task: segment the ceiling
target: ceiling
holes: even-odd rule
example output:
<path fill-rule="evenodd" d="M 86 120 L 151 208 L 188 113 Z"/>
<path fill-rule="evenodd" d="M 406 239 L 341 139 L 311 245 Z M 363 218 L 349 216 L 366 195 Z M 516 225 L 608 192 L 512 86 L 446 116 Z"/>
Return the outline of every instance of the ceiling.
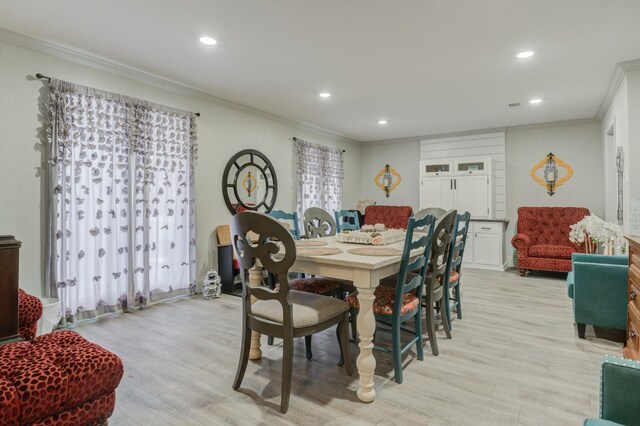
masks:
<path fill-rule="evenodd" d="M 22 34 L 91 53 L 196 88 L 213 95 L 286 118 L 319 126 L 361 141 L 389 139 L 537 123 L 596 117 L 617 63 L 640 58 L 640 0 L 603 1 L 599 0 L 329 0 L 317 1 L 285 0 L 105 0 L 101 1 L 69 0 L 44 1 L 4 0 L 0 4 L 0 26 Z M 219 44 L 209 48 L 197 40 L 204 34 L 215 37 Z M 527 60 L 515 59 L 517 51 L 533 49 L 537 55 Z M 539 105 L 530 105 L 527 101 L 537 96 L 545 100 Z M 331 91 L 330 99 L 320 99 L 319 91 Z M 509 102 L 522 102 L 522 108 L 508 109 Z M 387 126 L 378 126 L 378 119 L 388 119 Z"/>

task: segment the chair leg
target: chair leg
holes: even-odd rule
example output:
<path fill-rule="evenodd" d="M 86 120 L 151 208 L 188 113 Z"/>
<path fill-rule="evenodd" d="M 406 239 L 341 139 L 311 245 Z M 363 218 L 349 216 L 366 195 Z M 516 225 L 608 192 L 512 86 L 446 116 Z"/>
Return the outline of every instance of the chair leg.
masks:
<path fill-rule="evenodd" d="M 451 330 L 452 328 L 451 314 L 450 299 L 450 287 L 447 285 L 445 285 L 443 291 L 443 298 L 442 302 L 444 305 L 444 309 L 443 309 L 445 316 L 444 314 L 445 321 L 446 319 L 448 329 Z"/>
<path fill-rule="evenodd" d="M 347 312 L 344 317 L 342 321 L 338 324 L 337 329 L 339 336 L 340 347 L 341 353 L 341 362 L 340 366 L 344 365 L 346 368 L 347 375 L 351 376 L 354 373 L 353 364 L 351 360 L 349 346 L 349 313 Z"/>
<path fill-rule="evenodd" d="M 343 345 L 342 342 L 342 333 L 341 329 L 342 325 L 342 321 L 337 325 L 336 330 L 336 336 L 337 338 L 340 351 L 340 358 L 338 364 L 339 367 L 343 367 L 345 362 L 344 351 Z"/>
<path fill-rule="evenodd" d="M 525 277 L 527 272 L 527 270 L 525 269 L 519 269 L 519 273 L 521 277 Z"/>
<path fill-rule="evenodd" d="M 441 314 L 441 318 L 443 325 L 443 327 L 448 339 L 452 338 L 451 332 L 449 326 L 449 322 L 446 313 L 446 309 L 442 309 L 440 313 Z"/>
<path fill-rule="evenodd" d="M 281 405 L 280 410 L 283 414 L 287 412 L 289 404 L 291 390 L 292 378 L 293 356 L 293 339 L 291 335 L 284 337 L 283 342 L 284 349 L 283 354 L 282 377 Z"/>
<path fill-rule="evenodd" d="M 305 348 L 306 356 L 307 360 L 311 360 L 312 358 L 311 343 L 312 339 L 312 335 L 309 335 L 305 336 Z"/>
<path fill-rule="evenodd" d="M 434 310 L 433 306 L 432 295 L 428 294 L 426 298 L 425 311 L 427 330 L 431 348 L 433 355 L 437 356 L 439 353 L 436 337 L 435 322 Z M 427 293 L 431 293 L 430 288 Z"/>
<path fill-rule="evenodd" d="M 251 331 L 246 323 L 246 317 L 244 320 L 245 324 L 243 325 L 242 342 L 241 351 L 235 379 L 232 388 L 235 390 L 239 389 L 243 379 L 246 369 L 249 357 L 250 350 L 251 346 Z"/>
<path fill-rule="evenodd" d="M 586 331 L 586 324 L 582 323 L 577 323 L 578 334 L 579 338 L 584 339 L 585 339 Z"/>
<path fill-rule="evenodd" d="M 460 283 L 458 283 L 458 284 L 455 288 L 455 294 L 457 317 L 458 319 L 462 319 L 461 300 Z"/>
<path fill-rule="evenodd" d="M 350 315 L 350 324 L 351 328 L 352 338 L 355 343 L 358 343 L 359 339 L 358 340 L 357 325 L 357 315 L 358 314 L 354 313 Z"/>
<path fill-rule="evenodd" d="M 394 370 L 395 379 L 396 383 L 401 384 L 403 381 L 402 365 L 401 356 L 402 355 L 401 350 L 402 350 L 400 337 L 401 333 L 399 321 L 394 321 L 392 325 L 392 351 Z"/>
<path fill-rule="evenodd" d="M 424 358 L 424 353 L 423 342 L 422 329 L 421 306 L 419 306 L 418 311 L 414 319 L 414 325 L 415 335 L 417 338 L 416 347 L 416 351 L 418 360 L 422 361 Z"/>
<path fill-rule="evenodd" d="M 273 346 L 274 344 L 274 338 L 273 336 L 269 336 L 268 335 L 267 342 L 269 346 Z"/>

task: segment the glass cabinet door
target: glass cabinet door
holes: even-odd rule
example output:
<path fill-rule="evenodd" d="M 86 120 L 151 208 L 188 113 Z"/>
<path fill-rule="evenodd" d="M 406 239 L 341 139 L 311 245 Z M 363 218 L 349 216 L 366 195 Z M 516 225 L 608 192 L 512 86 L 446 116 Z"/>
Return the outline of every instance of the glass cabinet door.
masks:
<path fill-rule="evenodd" d="M 456 164 L 456 174 L 484 174 L 488 173 L 488 165 L 486 160 L 471 160 L 467 161 L 458 161 Z"/>
<path fill-rule="evenodd" d="M 422 166 L 423 167 L 422 174 L 424 176 L 444 176 L 451 175 L 453 171 L 453 165 L 451 161 L 444 161 L 440 162 L 431 162 L 423 163 Z"/>

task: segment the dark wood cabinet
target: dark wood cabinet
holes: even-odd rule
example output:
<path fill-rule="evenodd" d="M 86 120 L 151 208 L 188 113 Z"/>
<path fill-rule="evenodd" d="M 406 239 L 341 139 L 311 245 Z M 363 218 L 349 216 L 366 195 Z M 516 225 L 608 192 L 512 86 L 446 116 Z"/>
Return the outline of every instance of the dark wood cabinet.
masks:
<path fill-rule="evenodd" d="M 18 293 L 19 249 L 22 244 L 12 236 L 0 236 L 0 344 L 16 341 L 20 339 L 18 332 Z"/>
<path fill-rule="evenodd" d="M 629 243 L 629 283 L 628 281 L 627 335 L 626 344 L 624 350 L 624 357 L 631 359 L 640 360 L 640 238 L 627 236 Z"/>

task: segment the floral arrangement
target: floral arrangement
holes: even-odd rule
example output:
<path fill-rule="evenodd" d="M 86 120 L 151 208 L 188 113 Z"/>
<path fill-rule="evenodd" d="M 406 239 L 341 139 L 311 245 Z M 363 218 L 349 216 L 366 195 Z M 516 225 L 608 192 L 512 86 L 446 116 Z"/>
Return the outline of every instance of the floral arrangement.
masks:
<path fill-rule="evenodd" d="M 613 223 L 607 222 L 595 215 L 591 214 L 575 224 L 570 226 L 569 240 L 574 243 L 585 243 L 587 253 L 597 253 L 602 251 L 605 254 L 614 254 L 614 251 L 624 253 L 626 248 L 623 229 L 618 225 Z"/>
<path fill-rule="evenodd" d="M 219 298 L 221 295 L 221 280 L 218 273 L 215 269 L 210 269 L 206 274 L 203 284 L 202 293 L 204 299 L 206 300 L 214 298 Z"/>
<path fill-rule="evenodd" d="M 337 240 L 341 242 L 361 244 L 380 245 L 392 244 L 404 240 L 406 234 L 404 230 L 396 229 L 386 229 L 385 224 L 376 224 L 374 225 L 363 225 L 360 230 L 352 231 L 346 230 L 337 235 Z"/>

